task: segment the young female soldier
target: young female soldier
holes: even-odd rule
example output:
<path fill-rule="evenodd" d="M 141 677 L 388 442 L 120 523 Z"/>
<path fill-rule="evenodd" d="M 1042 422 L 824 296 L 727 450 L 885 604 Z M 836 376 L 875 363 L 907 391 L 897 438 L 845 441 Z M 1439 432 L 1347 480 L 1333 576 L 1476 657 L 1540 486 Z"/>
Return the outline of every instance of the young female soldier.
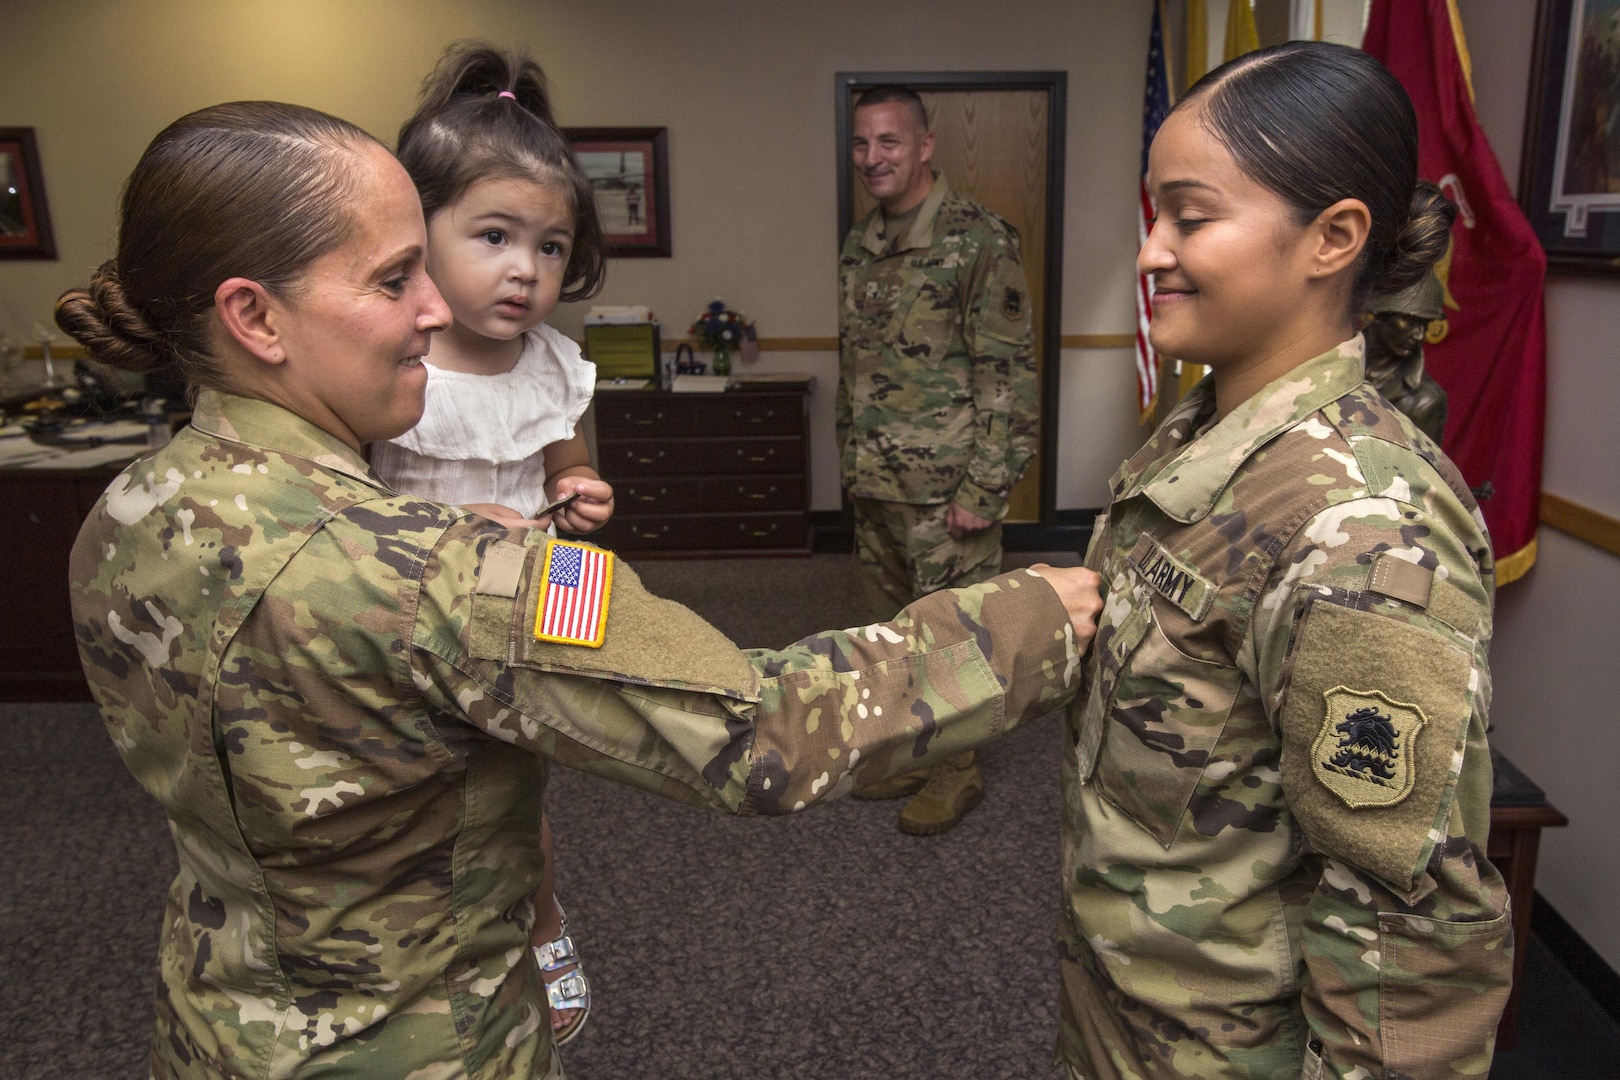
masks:
<path fill-rule="evenodd" d="M 1439 449 L 1364 382 L 1359 322 L 1371 291 L 1415 283 L 1444 251 L 1454 210 L 1431 185 L 1418 183 L 1415 115 L 1400 85 L 1366 53 L 1336 45 L 1295 43 L 1241 57 L 1198 82 L 1166 120 L 1150 150 L 1149 185 L 1159 213 L 1137 263 L 1154 281 L 1151 339 L 1157 351 L 1213 369 L 1117 475 L 1087 563 L 1101 572 L 1107 594 L 1065 760 L 1065 1007 L 1058 1052 L 1073 1078 L 1461 1077 L 1485 1075 L 1511 968 L 1505 886 L 1484 855 L 1491 783 L 1485 738 L 1493 561 L 1482 521 L 1461 477 Z"/>

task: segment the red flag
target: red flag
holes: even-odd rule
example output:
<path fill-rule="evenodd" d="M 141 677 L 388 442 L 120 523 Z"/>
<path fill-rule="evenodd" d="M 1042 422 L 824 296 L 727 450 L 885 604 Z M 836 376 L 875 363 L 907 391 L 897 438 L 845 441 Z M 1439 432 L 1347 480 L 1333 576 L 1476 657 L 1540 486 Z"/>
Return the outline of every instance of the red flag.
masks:
<path fill-rule="evenodd" d="M 1476 494 L 1490 530 L 1497 561 L 1498 585 L 1519 578 L 1534 563 L 1542 455 L 1545 389 L 1544 250 L 1516 201 L 1477 121 L 1466 69 L 1466 48 L 1450 0 L 1373 0 L 1363 47 L 1385 64 L 1408 92 L 1417 113 L 1420 136 L 1420 176 L 1439 185 L 1459 207 L 1450 256 L 1437 269 L 1446 288 L 1447 321 L 1432 326 L 1425 350 L 1425 368 L 1448 393 L 1450 407 L 1442 444 Z"/>

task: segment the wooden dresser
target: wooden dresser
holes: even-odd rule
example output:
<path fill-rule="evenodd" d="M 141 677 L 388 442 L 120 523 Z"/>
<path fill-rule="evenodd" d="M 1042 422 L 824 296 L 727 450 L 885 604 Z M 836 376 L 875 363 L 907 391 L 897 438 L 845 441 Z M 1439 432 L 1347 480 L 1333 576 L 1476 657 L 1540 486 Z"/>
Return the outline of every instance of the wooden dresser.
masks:
<path fill-rule="evenodd" d="M 595 544 L 640 556 L 809 555 L 812 547 L 809 513 L 808 386 L 765 390 L 733 390 L 717 394 L 681 394 L 659 391 L 602 391 L 595 398 L 598 467 L 615 489 L 616 514 L 606 527 L 588 537 Z"/>
<path fill-rule="evenodd" d="M 0 469 L 0 502 L 12 510 L 0 546 L 4 585 L 0 590 L 0 701 L 87 700 L 90 694 L 81 669 L 71 614 L 68 575 L 68 557 L 81 524 L 122 465 L 110 465 L 87 469 Z"/>

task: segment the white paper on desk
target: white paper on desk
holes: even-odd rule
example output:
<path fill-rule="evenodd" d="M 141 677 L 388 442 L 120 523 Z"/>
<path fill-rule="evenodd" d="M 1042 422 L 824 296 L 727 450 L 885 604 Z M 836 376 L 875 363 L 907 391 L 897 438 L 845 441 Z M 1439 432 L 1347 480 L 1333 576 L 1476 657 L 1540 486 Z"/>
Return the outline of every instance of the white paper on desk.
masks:
<path fill-rule="evenodd" d="M 671 388 L 672 392 L 683 393 L 687 392 L 700 393 L 717 393 L 725 391 L 730 381 L 730 376 L 681 374 L 675 376 Z"/>
<path fill-rule="evenodd" d="M 58 447 L 41 445 L 25 437 L 0 438 L 0 467 L 20 467 L 42 458 L 53 458 L 65 455 L 66 451 Z"/>
<path fill-rule="evenodd" d="M 147 451 L 147 446 L 127 443 L 113 443 L 82 450 L 62 451 L 58 448 L 49 448 L 59 451 L 54 457 L 18 463 L 22 468 L 45 468 L 88 469 L 107 464 L 130 460 Z"/>
<path fill-rule="evenodd" d="M 124 419 L 115 421 L 98 422 L 64 429 L 56 437 L 62 442 L 86 442 L 92 440 L 100 440 L 104 442 L 142 438 L 147 434 L 147 425 L 139 420 Z"/>
<path fill-rule="evenodd" d="M 653 321 L 653 314 L 647 305 L 595 305 L 588 310 L 584 320 L 584 325 L 617 325 L 632 324 Z"/>

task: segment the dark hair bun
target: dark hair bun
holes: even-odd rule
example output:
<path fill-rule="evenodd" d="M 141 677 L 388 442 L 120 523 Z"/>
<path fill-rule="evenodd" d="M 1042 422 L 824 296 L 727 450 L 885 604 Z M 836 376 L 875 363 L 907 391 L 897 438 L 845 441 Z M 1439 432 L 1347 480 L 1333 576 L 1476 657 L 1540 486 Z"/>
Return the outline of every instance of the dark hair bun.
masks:
<path fill-rule="evenodd" d="M 1389 292 L 1401 290 L 1419 282 L 1444 255 L 1450 242 L 1450 230 L 1458 211 L 1456 206 L 1432 183 L 1423 180 L 1414 190 L 1408 219 L 1397 233 L 1386 257 L 1376 286 L 1379 292 Z"/>
<path fill-rule="evenodd" d="M 158 333 L 125 295 L 114 261 L 108 260 L 94 273 L 87 288 L 68 290 L 58 300 L 53 314 L 57 325 L 86 348 L 97 361 L 124 370 L 139 373 L 155 371 L 167 365 L 175 358 L 165 335 Z"/>

